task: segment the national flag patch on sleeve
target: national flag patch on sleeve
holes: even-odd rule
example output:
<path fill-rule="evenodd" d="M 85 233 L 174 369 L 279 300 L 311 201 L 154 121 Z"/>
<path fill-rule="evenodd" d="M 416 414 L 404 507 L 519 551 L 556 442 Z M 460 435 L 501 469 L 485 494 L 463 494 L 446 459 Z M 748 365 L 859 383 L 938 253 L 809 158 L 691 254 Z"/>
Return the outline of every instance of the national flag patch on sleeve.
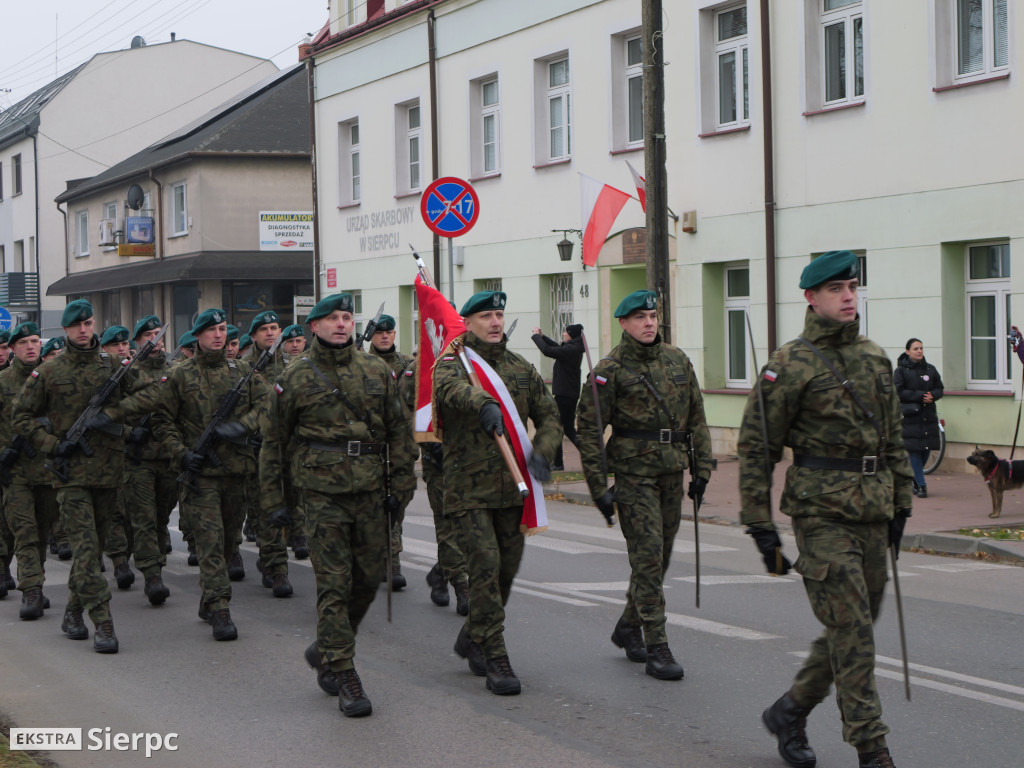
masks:
<path fill-rule="evenodd" d="M 274 386 L 274 390 L 278 395 L 283 394 L 284 390 L 280 383 L 276 383 Z"/>
<path fill-rule="evenodd" d="M 447 361 L 451 361 L 455 359 L 454 356 L 445 356 L 447 357 L 443 357 L 442 360 Z"/>
<path fill-rule="evenodd" d="M 607 384 L 607 378 L 603 376 L 599 375 L 595 375 L 595 380 L 598 384 L 603 385 Z"/>
<path fill-rule="evenodd" d="M 167 376 L 164 376 L 160 378 L 161 383 L 165 383 L 166 382 L 168 378 Z"/>
<path fill-rule="evenodd" d="M 768 369 L 766 369 L 764 373 L 764 380 L 770 383 L 775 382 L 778 377 L 778 372 Z"/>
<path fill-rule="evenodd" d="M 33 370 L 30 375 L 34 378 L 38 378 L 39 374 L 38 370 Z"/>
<path fill-rule="evenodd" d="M 410 370 L 406 370 L 405 372 L 404 370 L 404 375 L 410 377 L 414 375 L 414 371 Z"/>

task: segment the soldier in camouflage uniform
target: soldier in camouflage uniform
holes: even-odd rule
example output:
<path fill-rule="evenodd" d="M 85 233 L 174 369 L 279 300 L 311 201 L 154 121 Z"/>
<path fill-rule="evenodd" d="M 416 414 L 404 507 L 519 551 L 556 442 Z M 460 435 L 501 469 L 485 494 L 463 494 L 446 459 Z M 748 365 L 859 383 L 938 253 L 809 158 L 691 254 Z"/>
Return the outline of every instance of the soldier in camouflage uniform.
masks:
<path fill-rule="evenodd" d="M 83 299 L 68 303 L 61 320 L 68 340 L 66 350 L 58 357 L 33 370 L 13 403 L 12 430 L 28 439 L 38 453 L 65 464 L 67 480 L 54 475 L 52 479 L 74 554 L 69 583 L 69 597 L 62 628 L 71 639 L 84 639 L 89 635 L 82 617 L 85 610 L 95 624 L 94 649 L 101 653 L 117 653 L 118 645 L 109 608 L 110 590 L 100 571 L 100 559 L 113 511 L 117 509 L 123 477 L 125 444 L 118 429 L 116 434 L 90 429 L 87 436 L 92 455 L 86 456 L 79 445 L 62 438 L 86 407 L 90 399 L 112 374 L 119 363 L 100 351 L 91 304 Z M 123 378 L 108 402 L 116 404 L 123 393 L 130 394 L 145 386 L 133 369 Z M 47 417 L 51 425 L 50 431 L 36 419 L 41 416 Z"/>
<path fill-rule="evenodd" d="M 344 293 L 326 297 L 313 308 L 307 318 L 315 338 L 306 358 L 291 362 L 277 387 L 273 416 L 260 459 L 262 500 L 267 518 L 279 527 L 291 524 L 283 484 L 286 473 L 303 499 L 317 589 L 317 641 L 306 650 L 306 659 L 318 672 L 318 680 L 324 691 L 340 691 L 339 707 L 347 717 L 369 715 L 373 709 L 354 666 L 355 633 L 375 596 L 387 554 L 386 514 L 397 515 L 399 494 L 408 493 L 416 486 L 411 470 L 415 451 L 406 415 L 399 401 L 394 376 L 382 361 L 358 352 L 353 342 L 354 321 L 352 295 Z M 389 449 L 393 467 L 390 496 L 386 498 L 385 458 Z"/>
<path fill-rule="evenodd" d="M 0 371 L 6 370 L 13 362 L 10 344 L 11 331 L 7 330 L 0 330 Z"/>
<path fill-rule="evenodd" d="M 821 255 L 803 270 L 800 285 L 809 304 L 802 336 L 776 350 L 759 376 L 759 387 L 764 399 L 763 423 L 756 388 L 748 400 L 739 436 L 741 516 L 763 557 L 769 573 L 785 574 L 791 564 L 781 555 L 781 542 L 770 516 L 770 466 L 779 461 L 784 447 L 791 447 L 795 458 L 787 472 L 780 510 L 791 517 L 799 554 L 794 569 L 801 574 L 814 614 L 825 627 L 789 690 L 762 714 L 764 724 L 777 737 L 779 753 L 792 767 L 807 768 L 817 763 L 804 731 L 808 712 L 826 697 L 834 681 L 845 740 L 857 749 L 861 768 L 892 768 L 874 675 L 875 651 L 873 632 L 887 579 L 886 547 L 897 547 L 912 504 L 913 475 L 902 440 L 899 400 L 893 388 L 891 363 L 883 350 L 860 333 L 857 311 L 858 259 L 851 251 L 834 251 Z"/>
<path fill-rule="evenodd" d="M 422 477 L 427 488 L 428 501 L 434 518 L 438 560 L 425 577 L 431 589 L 431 600 L 437 605 L 445 607 L 451 604 L 447 586 L 450 582 L 456 594 L 456 611 L 459 616 L 469 616 L 469 588 L 467 562 L 460 536 L 459 526 L 453 517 L 447 514 L 444 507 L 444 493 L 443 444 L 436 442 L 424 442 L 420 444 Z"/>
<path fill-rule="evenodd" d="M 51 553 L 57 554 L 60 560 L 70 560 L 72 556 L 71 546 L 61 517 L 59 513 L 54 524 L 50 544 Z M 65 349 L 65 340 L 61 337 L 54 337 L 44 344 L 41 351 L 41 362 L 45 362 L 58 356 Z"/>
<path fill-rule="evenodd" d="M 281 346 L 283 357 L 287 364 L 296 359 L 301 357 L 306 347 L 306 340 L 303 326 L 295 323 L 284 328 L 281 334 L 283 340 Z"/>
<path fill-rule="evenodd" d="M 58 356 L 62 353 L 65 348 L 66 344 L 64 339 L 60 337 L 56 337 L 51 339 L 43 345 L 41 352 L 41 360 L 45 362 Z"/>
<path fill-rule="evenodd" d="M 459 656 L 466 658 L 473 673 L 486 676 L 487 688 L 500 696 L 520 694 L 520 681 L 512 669 L 503 637 L 505 608 L 524 550 L 524 535 L 520 527 L 524 503 L 495 443 L 494 435 L 504 436 L 503 412 L 497 401 L 483 389 L 472 385 L 459 357 L 449 349 L 435 363 L 433 394 L 444 445 L 445 513 L 453 516 L 461 527 L 469 573 L 470 611 L 454 647 Z M 563 435 L 556 406 L 537 370 L 521 356 L 508 350 L 504 327 L 505 293 L 485 290 L 472 296 L 461 309 L 468 330 L 460 341 L 483 357 L 507 386 L 524 425 L 529 417 L 534 423 L 533 453 L 529 460 L 531 474 L 542 483 L 550 478 L 550 465 Z"/>
<path fill-rule="evenodd" d="M 228 323 L 227 330 L 227 343 L 225 349 L 227 359 L 238 359 L 240 342 L 239 340 L 240 332 L 237 326 Z"/>
<path fill-rule="evenodd" d="M 293 522 L 286 531 L 288 544 L 292 549 L 297 560 L 303 560 L 309 557 L 308 539 L 305 528 L 305 515 L 299 495 L 292 489 L 290 479 L 285 479 L 285 490 L 291 517 Z M 283 329 L 281 333 L 282 342 L 280 346 L 286 366 L 292 364 L 301 358 L 306 346 L 306 341 L 303 327 L 297 324 L 293 324 Z"/>
<path fill-rule="evenodd" d="M 607 447 L 607 471 L 615 474 L 615 486 L 609 491 L 597 430 L 592 387 L 586 385 L 577 410 L 578 428 L 577 443 L 592 499 L 609 520 L 617 501 L 620 525 L 626 540 L 631 571 L 627 603 L 610 639 L 625 650 L 630 661 L 646 662 L 645 673 L 662 680 L 677 680 L 685 674 L 668 647 L 663 582 L 669 564 L 674 540 L 680 526 L 688 441 L 692 439 L 697 466 L 692 469 L 688 496 L 701 501 L 712 470 L 711 442 L 699 383 L 687 354 L 663 341 L 658 333 L 657 294 L 641 289 L 624 298 L 614 313 L 623 331 L 620 344 L 594 367 L 602 425 L 612 425 L 612 436 Z"/>
<path fill-rule="evenodd" d="M 42 592 L 46 543 L 51 529 L 59 514 L 56 492 L 43 465 L 45 458 L 35 452 L 23 437 L 12 432 L 10 419 L 14 400 L 32 371 L 40 362 L 40 346 L 39 330 L 35 323 L 28 322 L 18 325 L 10 335 L 10 343 L 15 355 L 12 364 L 0 373 L 0 444 L 5 446 L 0 455 L 0 482 L 5 486 L 3 494 L 3 514 L 12 533 L 14 548 L 18 561 L 19 588 L 23 595 L 20 618 L 29 621 L 41 617 L 48 602 Z"/>

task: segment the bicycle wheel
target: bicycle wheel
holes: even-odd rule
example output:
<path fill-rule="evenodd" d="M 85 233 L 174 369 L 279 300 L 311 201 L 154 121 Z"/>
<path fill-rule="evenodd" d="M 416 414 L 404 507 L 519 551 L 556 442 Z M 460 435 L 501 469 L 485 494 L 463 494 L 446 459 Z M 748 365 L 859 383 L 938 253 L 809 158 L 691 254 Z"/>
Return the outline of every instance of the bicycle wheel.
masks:
<path fill-rule="evenodd" d="M 946 447 L 946 440 L 943 422 L 939 421 L 939 449 L 929 451 L 923 466 L 923 473 L 927 475 L 932 473 L 939 465 L 943 459 Z"/>

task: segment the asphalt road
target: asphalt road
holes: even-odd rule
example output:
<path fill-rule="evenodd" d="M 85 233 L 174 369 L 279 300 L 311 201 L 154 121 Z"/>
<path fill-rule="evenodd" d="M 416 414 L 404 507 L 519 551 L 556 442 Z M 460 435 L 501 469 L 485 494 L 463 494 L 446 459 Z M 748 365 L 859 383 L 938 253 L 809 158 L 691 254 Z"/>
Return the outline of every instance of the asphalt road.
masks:
<path fill-rule="evenodd" d="M 231 609 L 240 636 L 236 642 L 216 643 L 196 614 L 199 597 L 197 569 L 188 567 L 179 537 L 164 577 L 173 594 L 163 607 L 151 608 L 142 593 L 140 577 L 128 592 L 115 591 L 112 608 L 121 650 L 116 656 L 96 655 L 90 642 L 70 642 L 59 632 L 69 564 L 50 559 L 46 590 L 54 605 L 41 621 L 20 622 L 16 593 L 0 603 L 0 707 L 18 726 L 75 727 L 118 733 L 177 733 L 176 751 L 78 751 L 49 753 L 63 766 L 429 766 L 685 766 L 782 768 L 773 739 L 760 724 L 760 712 L 784 691 L 818 629 L 798 577 L 768 578 L 752 545 L 737 527 L 701 525 L 702 608 L 694 607 L 692 523 L 685 520 L 667 580 L 670 646 L 687 671 L 683 682 L 657 682 L 610 643 L 629 573 L 620 530 L 606 528 L 595 509 L 549 501 L 550 531 L 530 539 L 508 610 L 506 640 L 524 693 L 508 698 L 491 695 L 451 649 L 461 622 L 453 609 L 433 606 L 423 577 L 434 560 L 432 520 L 422 489 L 408 510 L 403 566 L 411 585 L 393 598 L 394 623 L 387 624 L 383 588 L 359 631 L 356 664 L 375 709 L 371 718 L 347 720 L 317 685 L 301 654 L 315 634 L 314 581 L 308 561 L 292 564 L 293 599 L 275 599 L 257 581 L 254 545 L 246 545 L 247 579 L 235 585 Z M 1024 617 L 1024 568 L 902 553 L 900 572 L 910 649 L 913 703 L 904 700 L 895 604 L 890 593 L 877 629 L 879 684 L 897 766 L 1020 766 L 1024 712 L 1024 666 L 1020 653 Z M 856 765 L 855 752 L 841 741 L 838 712 L 831 699 L 811 713 L 808 730 L 821 767 Z M 792 538 L 784 538 L 789 555 L 796 555 Z"/>

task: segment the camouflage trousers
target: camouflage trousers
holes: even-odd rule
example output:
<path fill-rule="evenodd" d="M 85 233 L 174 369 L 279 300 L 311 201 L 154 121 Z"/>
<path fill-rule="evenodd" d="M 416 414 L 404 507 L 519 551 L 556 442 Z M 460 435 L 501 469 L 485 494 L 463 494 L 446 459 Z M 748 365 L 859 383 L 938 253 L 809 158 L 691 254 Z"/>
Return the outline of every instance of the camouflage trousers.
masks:
<path fill-rule="evenodd" d="M 249 520 L 256 532 L 259 550 L 259 557 L 265 572 L 271 575 L 282 573 L 287 574 L 288 568 L 287 530 L 271 525 L 269 521 L 269 512 L 262 509 L 262 504 L 258 493 L 251 493 L 247 508 Z M 248 479 L 249 488 L 259 488 L 259 476 L 255 474 Z M 240 540 L 243 519 L 239 525 L 238 536 Z M 293 505 L 289 503 L 289 509 L 294 509 Z M 292 494 L 285 494 L 287 499 Z"/>
<path fill-rule="evenodd" d="M 863 751 L 884 746 L 884 737 L 890 730 L 881 720 L 882 711 L 874 676 L 875 652 L 873 626 L 878 615 L 887 579 L 886 552 L 888 544 L 888 523 L 854 524 L 811 517 L 792 519 L 799 557 L 794 567 L 801 574 L 815 616 L 825 627 L 824 634 L 812 644 L 810 654 L 795 679 L 791 691 L 793 698 L 802 705 L 812 707 L 825 699 L 834 681 L 845 741 Z"/>
<path fill-rule="evenodd" d="M 56 490 L 49 486 L 31 486 L 26 483 L 15 480 L 3 492 L 4 513 L 13 539 L 13 552 L 17 558 L 18 588 L 23 592 L 28 589 L 42 587 L 44 582 L 44 564 L 50 531 L 59 514 Z"/>
<path fill-rule="evenodd" d="M 465 549 L 469 582 L 470 612 L 465 623 L 470 637 L 480 645 L 486 659 L 492 659 L 507 654 L 503 636 L 505 612 L 504 607 L 508 601 L 513 581 L 523 556 L 526 536 L 519 531 L 523 508 L 519 506 L 501 509 L 477 509 L 460 511 L 454 516 L 460 526 Z"/>
<path fill-rule="evenodd" d="M 377 592 L 381 573 L 385 570 L 387 539 L 386 524 L 379 491 L 335 496 L 301 488 L 300 493 L 306 514 L 306 529 L 317 590 L 317 645 L 327 666 L 336 671 L 354 668 L 355 635 Z"/>
<path fill-rule="evenodd" d="M 663 580 L 669 566 L 674 540 L 679 529 L 685 476 L 681 473 L 647 477 L 617 473 L 615 477 L 615 487 L 620 525 L 626 541 L 631 572 L 626 604 L 621 617 L 624 623 L 630 626 L 642 626 L 646 645 L 653 645 L 667 642 Z"/>
<path fill-rule="evenodd" d="M 432 465 L 428 459 L 423 459 L 423 479 L 427 488 L 428 501 L 434 518 L 438 562 L 443 575 L 448 582 L 453 584 L 468 581 L 467 561 L 460 542 L 460 528 L 456 521 L 444 513 L 444 495 L 443 472 Z"/>
<path fill-rule="evenodd" d="M 73 552 L 73 558 L 69 579 L 69 594 L 67 606 L 68 610 L 87 611 L 94 624 L 110 619 L 109 603 L 111 596 L 108 584 L 100 570 L 100 561 L 113 517 L 121 503 L 121 488 L 69 486 L 58 489 L 57 494 L 60 511 Z"/>
<path fill-rule="evenodd" d="M 125 505 L 133 536 L 133 550 L 135 565 L 146 578 L 159 574 L 166 563 L 166 532 L 170 515 L 177 501 L 178 489 L 175 475 L 169 469 L 166 461 L 143 460 L 136 464 L 130 457 L 125 464 Z"/>
<path fill-rule="evenodd" d="M 202 601 L 211 611 L 226 608 L 231 598 L 231 586 L 227 571 L 227 562 L 233 551 L 232 531 L 241 524 L 241 518 L 245 515 L 247 491 L 244 477 L 200 477 L 196 481 L 197 489 L 189 489 L 184 493 L 183 510 L 191 526 L 199 561 Z"/>
<path fill-rule="evenodd" d="M 7 568 L 12 563 L 15 547 L 13 535 L 7 522 L 6 518 L 6 514 L 2 506 L 0 506 L 0 567 Z"/>
<path fill-rule="evenodd" d="M 111 511 L 104 552 L 114 564 L 125 561 L 131 556 L 134 546 L 134 537 L 131 522 L 124 506 L 124 494 L 120 493 L 118 497 L 117 507 Z"/>

